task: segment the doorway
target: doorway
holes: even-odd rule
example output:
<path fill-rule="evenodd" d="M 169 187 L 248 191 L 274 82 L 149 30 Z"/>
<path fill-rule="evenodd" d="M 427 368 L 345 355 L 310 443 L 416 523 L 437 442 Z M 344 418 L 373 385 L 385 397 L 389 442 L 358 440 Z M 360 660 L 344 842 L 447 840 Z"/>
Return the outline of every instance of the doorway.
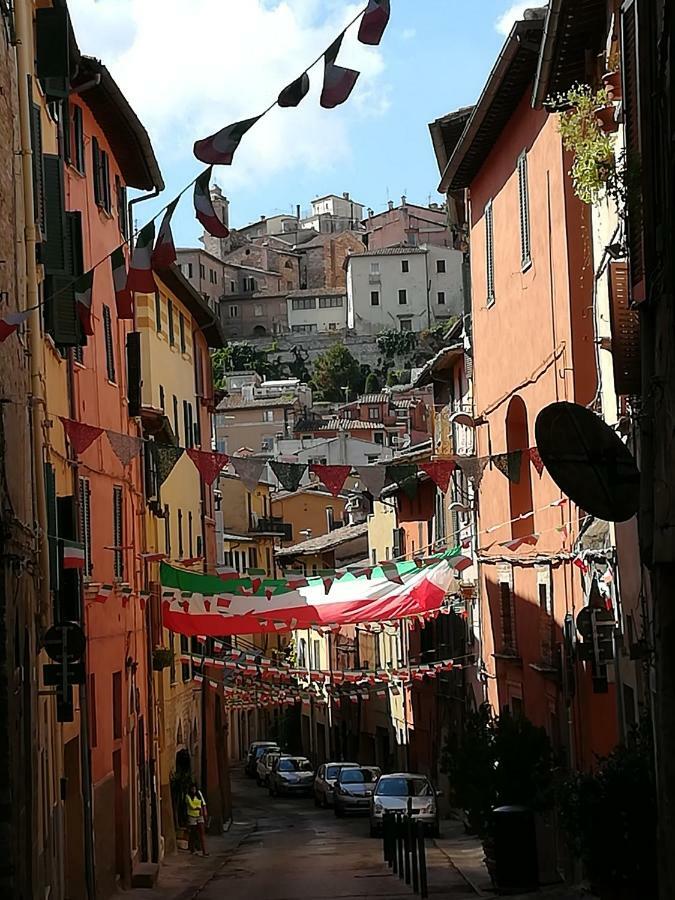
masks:
<path fill-rule="evenodd" d="M 83 802 L 81 792 L 80 757 L 80 746 L 79 737 L 76 737 L 66 743 L 64 749 L 64 836 L 65 854 L 64 865 L 65 895 L 71 900 L 84 900 L 86 893 L 84 872 Z"/>

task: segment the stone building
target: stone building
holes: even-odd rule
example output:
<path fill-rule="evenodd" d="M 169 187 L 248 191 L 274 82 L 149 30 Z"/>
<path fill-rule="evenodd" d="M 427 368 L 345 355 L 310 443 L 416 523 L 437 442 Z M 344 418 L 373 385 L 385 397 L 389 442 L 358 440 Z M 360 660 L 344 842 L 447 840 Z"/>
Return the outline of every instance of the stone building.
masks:
<path fill-rule="evenodd" d="M 346 287 L 345 261 L 350 254 L 364 253 L 365 245 L 360 234 L 350 231 L 346 231 L 338 234 L 320 234 L 296 248 L 300 256 L 300 288 L 305 289 L 323 288 L 330 289 Z"/>
<path fill-rule="evenodd" d="M 365 231 L 364 240 L 369 250 L 376 250 L 394 246 L 414 246 L 430 244 L 443 247 L 450 246 L 451 236 L 447 228 L 447 211 L 438 204 L 431 204 L 427 207 L 409 203 L 403 195 L 400 206 L 395 207 L 393 201 L 389 201 L 387 210 L 377 214 L 368 209 L 368 218 L 364 220 Z"/>

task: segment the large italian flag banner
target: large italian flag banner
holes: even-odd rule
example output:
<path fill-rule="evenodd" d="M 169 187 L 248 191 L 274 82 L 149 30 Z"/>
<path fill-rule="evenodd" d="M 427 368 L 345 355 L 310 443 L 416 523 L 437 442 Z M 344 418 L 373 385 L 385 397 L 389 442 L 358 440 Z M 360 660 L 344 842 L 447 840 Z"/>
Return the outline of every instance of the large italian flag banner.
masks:
<path fill-rule="evenodd" d="M 194 573 L 162 563 L 161 570 L 163 625 L 171 631 L 186 635 L 222 636 L 285 631 L 319 626 L 328 628 L 340 625 L 383 622 L 413 616 L 425 616 L 440 609 L 449 593 L 456 585 L 453 557 L 447 554 L 420 567 L 414 561 L 366 568 L 363 575 L 356 572 L 336 573 L 334 577 L 287 578 L 280 580 L 238 578 L 225 581 L 218 577 Z"/>

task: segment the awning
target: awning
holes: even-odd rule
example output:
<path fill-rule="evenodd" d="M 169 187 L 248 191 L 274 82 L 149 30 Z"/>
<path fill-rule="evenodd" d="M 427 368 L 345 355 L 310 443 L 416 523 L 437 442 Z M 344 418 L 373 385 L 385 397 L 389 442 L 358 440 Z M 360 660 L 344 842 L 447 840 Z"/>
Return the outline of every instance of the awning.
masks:
<path fill-rule="evenodd" d="M 420 568 L 414 562 L 400 563 L 395 568 L 400 584 L 392 581 L 381 567 L 373 568 L 371 577 L 347 573 L 331 582 L 326 592 L 326 578 L 308 578 L 306 586 L 290 589 L 287 580 L 262 580 L 252 591 L 250 579 L 224 581 L 214 576 L 192 573 L 165 564 L 161 566 L 163 626 L 180 634 L 218 637 L 239 634 L 272 633 L 297 629 L 386 621 L 430 613 L 440 609 L 448 593 L 456 585 L 452 559 L 444 558 Z"/>

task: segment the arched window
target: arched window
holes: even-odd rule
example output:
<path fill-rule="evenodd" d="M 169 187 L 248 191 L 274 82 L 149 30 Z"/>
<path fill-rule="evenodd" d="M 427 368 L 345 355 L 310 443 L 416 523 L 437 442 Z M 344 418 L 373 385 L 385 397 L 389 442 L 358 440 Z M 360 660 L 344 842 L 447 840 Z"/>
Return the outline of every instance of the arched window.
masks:
<path fill-rule="evenodd" d="M 510 510 L 512 539 L 521 538 L 532 534 L 534 530 L 531 469 L 529 459 L 529 435 L 527 410 L 521 397 L 515 396 L 511 401 L 507 410 L 506 425 L 507 452 L 521 451 L 518 481 L 509 481 Z"/>

